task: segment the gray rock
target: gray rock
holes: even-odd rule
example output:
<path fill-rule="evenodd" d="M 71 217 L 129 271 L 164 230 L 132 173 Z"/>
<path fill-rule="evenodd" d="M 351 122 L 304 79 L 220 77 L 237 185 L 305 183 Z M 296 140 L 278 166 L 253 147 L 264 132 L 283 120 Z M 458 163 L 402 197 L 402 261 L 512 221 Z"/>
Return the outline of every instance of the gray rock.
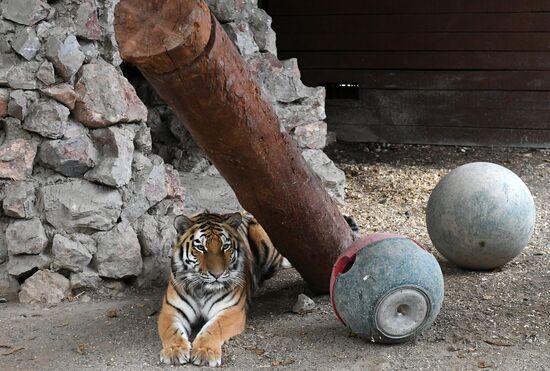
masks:
<path fill-rule="evenodd" d="M 325 147 L 326 143 L 327 131 L 327 124 L 322 121 L 313 123 L 307 124 L 296 127 L 292 133 L 293 138 L 294 138 L 299 146 L 303 148 L 317 149 L 321 149 Z"/>
<path fill-rule="evenodd" d="M 136 234 L 129 223 L 123 221 L 115 226 L 111 231 L 98 233 L 98 248 L 96 256 L 97 267 L 99 275 L 103 277 L 119 279 L 133 276 L 137 276 L 141 273 L 143 262 L 142 262 L 140 245 Z"/>
<path fill-rule="evenodd" d="M 145 122 L 141 122 L 136 132 L 134 140 L 134 145 L 136 150 L 142 153 L 146 154 L 150 154 L 152 151 L 152 140 L 151 131 Z"/>
<path fill-rule="evenodd" d="M 9 300 L 15 299 L 19 290 L 19 284 L 17 280 L 13 276 L 9 275 L 7 267 L 7 263 L 3 263 L 5 264 L 0 264 L 0 296 Z"/>
<path fill-rule="evenodd" d="M 99 58 L 100 54 L 100 53 L 95 42 L 88 42 L 82 41 L 81 44 L 81 49 L 84 54 L 85 54 L 86 60 L 85 58 L 85 63 L 97 63 L 97 59 Z"/>
<path fill-rule="evenodd" d="M 149 208 L 148 213 L 156 217 L 169 217 L 173 219 L 175 216 L 183 214 L 182 208 L 178 205 L 173 200 L 166 198 L 158 203 L 150 209 Z M 200 210 L 204 211 L 204 207 Z"/>
<path fill-rule="evenodd" d="M 61 104 L 53 100 L 47 99 L 41 99 L 32 106 L 29 114 L 23 124 L 23 128 L 29 131 L 35 132 L 44 137 L 55 139 L 63 137 L 66 128 L 67 122 L 70 112 L 68 108 Z"/>
<path fill-rule="evenodd" d="M 240 18 L 244 17 L 246 13 L 245 11 L 252 1 L 248 0 L 206 0 L 206 2 L 215 16 L 220 22 L 224 23 L 233 21 Z"/>
<path fill-rule="evenodd" d="M 92 255 L 92 256 L 96 254 L 97 250 L 97 242 L 94 238 L 94 235 L 91 235 L 79 233 L 74 233 L 70 235 L 71 239 L 77 242 L 85 247 L 87 251 L 89 251 Z"/>
<path fill-rule="evenodd" d="M 23 90 L 13 90 L 10 94 L 10 99 L 8 105 L 8 113 L 10 116 L 22 121 L 24 120 L 28 113 L 28 100 L 26 95 Z"/>
<path fill-rule="evenodd" d="M 15 218 L 20 218 L 29 219 L 34 215 L 36 198 L 35 197 L 35 189 L 34 184 L 30 182 L 17 181 L 12 183 L 6 188 L 5 195 L 3 202 L 3 210 L 6 215 Z"/>
<path fill-rule="evenodd" d="M 25 180 L 32 172 L 34 159 L 36 155 L 38 144 L 36 140 L 31 138 L 30 134 L 21 129 L 19 120 L 12 118 L 5 118 L 4 122 L 5 140 L 0 146 L 0 179 Z"/>
<path fill-rule="evenodd" d="M 320 179 L 323 185 L 330 195 L 338 204 L 343 205 L 345 196 L 345 176 L 344 172 L 336 167 L 336 166 L 325 153 L 320 150 L 306 149 L 302 153 L 306 161 Z"/>
<path fill-rule="evenodd" d="M 42 224 L 39 219 L 33 219 L 29 220 L 18 220 L 11 223 L 6 230 L 6 239 L 8 252 L 9 256 L 25 254 L 32 254 L 34 255 L 42 253 L 48 244 L 48 238 L 47 238 Z"/>
<path fill-rule="evenodd" d="M 104 277 L 101 283 L 101 290 L 100 292 L 110 295 L 114 296 L 119 297 L 124 293 L 127 287 L 127 286 L 124 281 L 120 280 L 111 279 L 105 278 Z"/>
<path fill-rule="evenodd" d="M 180 173 L 180 180 L 186 189 L 185 212 L 186 215 L 202 212 L 206 209 L 212 212 L 227 213 L 242 209 L 237 199 L 235 194 L 224 178 L 219 175 L 209 175 L 205 173 L 201 174 L 185 173 Z"/>
<path fill-rule="evenodd" d="M 8 80 L 8 76 L 10 75 L 12 69 L 15 64 L 19 62 L 17 56 L 9 51 L 3 50 L 2 46 L 4 41 L 7 47 L 9 47 L 8 50 L 12 47 L 4 40 L 0 38 L 0 86 L 9 86 Z"/>
<path fill-rule="evenodd" d="M 15 62 L 19 58 L 14 54 L 12 49 L 10 43 L 13 38 L 13 34 L 9 33 L 6 36 L 0 39 L 0 56 L 4 55 L 11 56 Z M 6 65 L 4 61 L 4 57 L 0 57 L 0 85 L 7 85 L 6 70 L 12 65 Z M 9 22 L 8 20 L 4 22 Z"/>
<path fill-rule="evenodd" d="M 165 164 L 166 182 L 167 197 L 172 203 L 172 208 L 175 215 L 179 215 L 184 212 L 185 200 L 185 189 L 180 181 L 179 172 L 175 170 L 173 166 Z"/>
<path fill-rule="evenodd" d="M 35 32 L 34 29 L 29 27 L 21 30 L 16 34 L 14 39 L 11 43 L 13 50 L 27 60 L 32 60 L 36 55 L 40 49 L 41 45 L 40 41 Z"/>
<path fill-rule="evenodd" d="M 48 17 L 52 9 L 46 2 L 38 0 L 5 0 L 2 4 L 3 10 L 2 16 L 5 18 L 17 23 L 29 26 L 35 24 Z"/>
<path fill-rule="evenodd" d="M 124 206 L 122 212 L 122 218 L 127 220 L 131 223 L 135 221 L 149 209 L 167 196 L 166 177 L 165 167 L 161 157 L 154 155 L 150 155 L 150 159 L 140 154 L 136 153 L 136 161 L 134 161 L 134 171 L 133 180 L 123 191 Z"/>
<path fill-rule="evenodd" d="M 115 36 L 114 23 L 115 23 L 114 16 L 115 8 L 119 1 L 120 0 L 101 0 L 102 8 L 100 11 L 100 24 L 103 30 L 104 38 L 103 36 L 103 41 L 100 45 L 101 51 L 101 56 L 110 63 L 115 66 L 119 66 L 122 62 L 122 60 L 119 53 L 117 41 Z"/>
<path fill-rule="evenodd" d="M 74 138 L 86 135 L 89 135 L 89 129 L 80 123 L 69 118 L 66 128 L 64 136 L 64 139 L 70 138 Z"/>
<path fill-rule="evenodd" d="M 59 75 L 66 81 L 70 80 L 80 68 L 85 60 L 85 56 L 80 49 L 79 43 L 74 35 L 69 35 L 63 40 L 55 36 L 49 38 L 46 45 L 46 57 L 51 61 Z"/>
<path fill-rule="evenodd" d="M 15 32 L 16 26 L 14 23 L 9 21 L 5 19 L 0 19 L 0 34 L 6 34 Z"/>
<path fill-rule="evenodd" d="M 55 83 L 55 74 L 54 67 L 52 63 L 48 61 L 44 61 L 40 66 L 36 74 L 36 78 L 46 85 L 51 85 Z"/>
<path fill-rule="evenodd" d="M 100 129 L 96 129 L 91 132 L 92 139 L 101 156 L 96 166 L 85 174 L 85 178 L 91 181 L 115 187 L 120 187 L 128 184 L 132 176 L 132 162 L 134 151 L 133 139 L 135 134 L 131 128 L 117 126 Z"/>
<path fill-rule="evenodd" d="M 81 272 L 74 272 L 70 274 L 70 282 L 72 290 L 79 289 L 97 289 L 102 281 L 97 271 L 87 267 Z"/>
<path fill-rule="evenodd" d="M 165 113 L 158 124 L 163 127 L 160 129 L 165 129 L 166 121 L 168 124 L 169 130 L 172 135 L 179 141 L 181 145 L 187 147 L 187 145 L 195 145 L 192 139 L 191 135 L 187 129 L 184 123 L 170 110 Z"/>
<path fill-rule="evenodd" d="M 133 227 L 136 232 L 141 248 L 141 252 L 143 256 L 149 256 L 157 254 L 160 249 L 157 218 L 151 215 L 146 213 L 136 220 L 136 221 L 133 225 Z"/>
<path fill-rule="evenodd" d="M 8 89 L 4 89 L 0 88 L 0 119 L 5 117 L 8 114 L 9 108 L 10 91 Z"/>
<path fill-rule="evenodd" d="M 143 258 L 143 266 L 141 274 L 136 278 L 135 283 L 136 286 L 141 288 L 164 287 L 168 281 L 170 274 L 170 258 L 166 256 L 147 256 Z"/>
<path fill-rule="evenodd" d="M 85 246 L 62 235 L 57 234 L 53 237 L 52 246 L 53 260 L 51 266 L 54 270 L 66 269 L 72 272 L 82 272 L 84 268 L 89 264 L 92 258 L 92 254 L 87 250 Z"/>
<path fill-rule="evenodd" d="M 113 66 L 99 59 L 98 63 L 84 65 L 76 84 L 75 85 L 75 90 L 79 96 L 73 114 L 78 121 L 89 127 L 96 128 L 100 128 L 110 126 L 115 124 L 147 120 L 147 109 L 137 96 L 134 87 Z"/>
<path fill-rule="evenodd" d="M 222 26 L 239 51 L 241 55 L 245 56 L 253 54 L 259 51 L 259 48 L 254 39 L 254 36 L 250 28 L 248 23 L 244 21 L 240 21 L 238 22 L 232 22 L 224 24 Z"/>
<path fill-rule="evenodd" d="M 105 231 L 111 229 L 115 224 L 120 215 L 122 206 L 122 199 L 119 192 L 113 189 L 85 181 L 75 181 L 70 183 L 56 184 L 42 187 L 39 191 L 39 204 L 44 212 L 47 221 L 56 228 L 70 233 L 79 232 L 91 232 L 99 230 Z"/>
<path fill-rule="evenodd" d="M 254 40 L 258 46 L 260 51 L 264 52 L 268 52 L 274 55 L 277 55 L 276 42 L 276 35 L 274 31 L 271 27 L 272 19 L 263 9 L 254 9 L 249 16 L 248 19 L 249 24 L 254 36 Z"/>
<path fill-rule="evenodd" d="M 21 121 L 15 118 L 7 117 L 0 121 L 0 125 L 3 130 L 3 138 L 4 143 L 5 143 L 11 140 L 20 138 L 27 139 L 37 139 L 33 136 L 30 133 L 23 129 Z M 39 139 L 36 140 L 38 143 Z"/>
<path fill-rule="evenodd" d="M 314 301 L 310 298 L 304 294 L 299 294 L 297 301 L 294 305 L 292 309 L 292 312 L 298 314 L 302 314 L 313 311 L 316 307 L 316 305 Z"/>
<path fill-rule="evenodd" d="M 45 39 L 49 33 L 52 28 L 54 27 L 50 22 L 46 21 L 41 21 L 36 27 L 36 32 L 38 37 L 42 39 Z"/>
<path fill-rule="evenodd" d="M 36 162 L 34 166 L 33 173 L 33 178 L 37 183 L 37 189 L 41 189 L 43 186 L 58 183 L 62 183 L 68 181 L 66 177 L 46 167 L 42 166 L 40 162 Z M 40 202 L 37 197 L 37 208 L 40 214 L 44 212 L 40 208 Z M 39 197 L 39 191 L 36 196 Z"/>
<path fill-rule="evenodd" d="M 171 248 L 175 243 L 177 238 L 177 233 L 170 220 L 170 218 L 159 218 L 146 213 L 139 218 L 134 224 L 134 228 L 137 234 L 141 249 L 142 256 L 168 256 Z"/>
<path fill-rule="evenodd" d="M 78 300 L 82 303 L 88 303 L 92 301 L 92 299 L 89 295 L 85 293 L 78 297 Z"/>
<path fill-rule="evenodd" d="M 99 155 L 90 138 L 85 134 L 71 138 L 66 138 L 59 140 L 52 140 L 44 141 L 39 148 L 38 157 L 41 164 L 62 174 L 69 177 L 80 177 L 95 166 L 98 162 Z"/>
<path fill-rule="evenodd" d="M 22 304 L 35 304 L 39 303 L 48 304 L 55 304 L 60 302 L 71 294 L 70 285 L 69 280 L 60 274 L 46 270 L 40 270 L 25 281 L 21 286 L 21 290 L 19 294 L 19 299 Z"/>
<path fill-rule="evenodd" d="M 261 85 L 271 85 L 276 88 L 291 89 L 293 96 L 285 97 L 288 93 L 282 94 L 278 92 L 268 92 L 269 95 L 273 97 L 272 101 L 291 102 L 297 99 L 304 98 L 316 93 L 316 88 L 306 87 L 300 80 L 301 75 L 298 66 L 297 60 L 293 58 L 282 61 L 278 60 L 277 56 L 271 53 L 266 52 L 257 54 L 247 59 L 247 63 L 256 76 Z"/>
<path fill-rule="evenodd" d="M 176 154 L 175 158 L 172 162 L 173 166 L 177 169 L 185 172 L 189 172 L 197 174 L 201 174 L 208 170 L 212 163 L 207 159 L 205 154 L 200 151 L 196 151 L 190 148 L 186 151 L 180 151 L 179 149 L 175 149 L 171 148 L 170 152 Z"/>
<path fill-rule="evenodd" d="M 7 243 L 5 236 L 5 232 L 9 224 L 9 220 L 6 219 L 8 218 L 4 218 L 0 219 L 0 265 L 8 260 L 8 256 Z"/>
<path fill-rule="evenodd" d="M 13 89 L 22 89 L 31 90 L 37 88 L 36 73 L 40 67 L 40 63 L 35 61 L 29 61 L 31 62 L 16 63 L 12 64 L 10 69 L 8 70 L 6 78 L 7 80 L 7 84 Z"/>
<path fill-rule="evenodd" d="M 307 98 L 311 99 L 318 96 L 324 100 L 324 95 L 320 96 L 317 88 L 310 88 L 305 86 L 301 81 L 296 59 L 291 59 L 280 62 L 275 55 L 268 53 L 258 53 L 247 60 L 251 70 L 255 75 L 265 94 L 269 97 L 272 102 L 279 102 L 283 104 L 290 103 L 294 103 L 300 105 L 302 100 Z"/>
<path fill-rule="evenodd" d="M 309 123 L 322 121 L 326 118 L 325 109 L 325 92 L 324 88 L 320 87 L 318 88 L 313 88 L 313 93 L 304 98 L 301 98 L 295 101 L 287 103 L 283 102 L 277 102 L 273 105 L 281 123 L 289 131 L 295 127 Z"/>
<path fill-rule="evenodd" d="M 73 17 L 68 11 L 69 4 L 63 5 L 64 7 L 60 13 L 56 18 L 51 20 L 51 24 L 46 28 L 48 28 L 45 32 L 41 37 L 42 39 L 47 40 L 46 41 L 52 37 L 56 37 L 60 40 L 65 40 L 68 36 L 76 34 L 76 30 Z"/>
<path fill-rule="evenodd" d="M 71 85 L 64 83 L 55 85 L 44 88 L 39 90 L 47 96 L 52 98 L 56 100 L 64 105 L 71 110 L 74 109 L 77 97 L 77 96 Z"/>
<path fill-rule="evenodd" d="M 9 274 L 18 278 L 19 278 L 37 270 L 47 268 L 51 262 L 51 258 L 47 255 L 41 254 L 39 255 L 19 255 L 11 256 L 8 261 L 7 268 Z"/>
<path fill-rule="evenodd" d="M 102 31 L 99 22 L 97 5 L 95 0 L 86 0 L 77 7 L 74 19 L 76 30 L 76 35 L 82 38 L 90 40 L 100 40 L 102 35 Z"/>

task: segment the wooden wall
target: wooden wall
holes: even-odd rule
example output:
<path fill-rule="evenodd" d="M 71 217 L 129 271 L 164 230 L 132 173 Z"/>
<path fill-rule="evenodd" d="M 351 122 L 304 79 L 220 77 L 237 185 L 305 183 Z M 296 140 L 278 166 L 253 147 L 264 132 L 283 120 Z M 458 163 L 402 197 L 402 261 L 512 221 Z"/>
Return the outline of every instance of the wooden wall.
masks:
<path fill-rule="evenodd" d="M 264 0 L 264 8 L 272 16 L 280 58 L 297 57 L 304 82 L 313 85 L 332 83 L 359 83 L 359 100 L 343 99 L 327 99 L 327 120 L 330 130 L 336 131 L 340 139 L 351 141 L 377 141 L 399 143 L 429 143 L 475 145 L 503 145 L 533 147 L 550 147 L 550 1 L 536 0 L 306 0 Z"/>

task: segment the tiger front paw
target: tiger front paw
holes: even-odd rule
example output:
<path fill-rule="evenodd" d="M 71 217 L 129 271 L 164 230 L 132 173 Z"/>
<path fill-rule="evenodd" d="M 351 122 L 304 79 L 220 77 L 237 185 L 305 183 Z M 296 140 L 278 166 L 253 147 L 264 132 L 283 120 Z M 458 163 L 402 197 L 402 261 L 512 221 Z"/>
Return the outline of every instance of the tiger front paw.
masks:
<path fill-rule="evenodd" d="M 190 352 L 189 347 L 183 344 L 178 344 L 174 345 L 168 346 L 161 350 L 160 355 L 160 361 L 165 364 L 180 365 L 186 364 L 190 359 Z"/>
<path fill-rule="evenodd" d="M 221 356 L 222 354 L 221 347 L 199 346 L 194 346 L 191 352 L 191 361 L 196 365 L 202 365 L 211 367 L 220 366 L 221 364 Z"/>

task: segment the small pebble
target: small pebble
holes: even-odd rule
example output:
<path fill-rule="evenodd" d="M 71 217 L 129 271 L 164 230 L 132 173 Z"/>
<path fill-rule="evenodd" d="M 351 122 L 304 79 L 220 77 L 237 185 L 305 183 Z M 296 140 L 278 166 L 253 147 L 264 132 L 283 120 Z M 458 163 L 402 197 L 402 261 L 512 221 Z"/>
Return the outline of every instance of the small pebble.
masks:
<path fill-rule="evenodd" d="M 300 294 L 298 297 L 297 301 L 294 305 L 292 309 L 293 314 L 294 313 L 301 314 L 309 312 L 315 309 L 316 305 L 314 301 L 310 298 L 304 294 Z"/>

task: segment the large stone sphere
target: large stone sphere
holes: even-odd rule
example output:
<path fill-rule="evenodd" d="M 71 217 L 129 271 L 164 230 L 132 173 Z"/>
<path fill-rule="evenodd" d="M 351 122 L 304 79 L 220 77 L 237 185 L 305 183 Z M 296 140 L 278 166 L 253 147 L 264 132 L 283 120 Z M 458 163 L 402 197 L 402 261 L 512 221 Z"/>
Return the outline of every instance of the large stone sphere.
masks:
<path fill-rule="evenodd" d="M 431 253 L 412 240 L 402 236 L 378 233 L 369 236 L 357 241 L 342 253 L 335 264 L 332 273 L 330 290 L 333 307 L 338 318 L 354 333 L 375 342 L 388 343 L 400 343 L 410 339 L 431 325 L 439 312 L 443 300 L 444 290 L 443 276 L 438 263 Z"/>
<path fill-rule="evenodd" d="M 527 244 L 534 230 L 536 210 L 530 191 L 521 179 L 507 168 L 492 163 L 476 162 L 461 166 L 453 170 L 440 181 L 432 192 L 427 205 L 426 220 L 429 235 L 436 249 L 446 258 L 461 267 L 478 270 L 491 269 L 502 266 L 518 255 Z"/>

